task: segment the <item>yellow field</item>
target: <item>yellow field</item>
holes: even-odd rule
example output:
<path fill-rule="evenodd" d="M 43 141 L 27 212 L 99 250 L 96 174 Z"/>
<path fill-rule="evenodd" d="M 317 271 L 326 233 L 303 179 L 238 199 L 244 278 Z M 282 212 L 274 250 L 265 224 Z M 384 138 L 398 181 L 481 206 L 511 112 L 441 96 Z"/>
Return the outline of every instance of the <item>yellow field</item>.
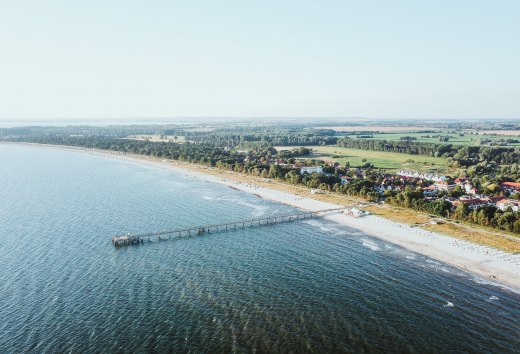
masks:
<path fill-rule="evenodd" d="M 481 135 L 488 134 L 486 135 L 494 134 L 508 136 L 520 136 L 520 130 L 484 130 L 479 132 L 479 135 Z"/>

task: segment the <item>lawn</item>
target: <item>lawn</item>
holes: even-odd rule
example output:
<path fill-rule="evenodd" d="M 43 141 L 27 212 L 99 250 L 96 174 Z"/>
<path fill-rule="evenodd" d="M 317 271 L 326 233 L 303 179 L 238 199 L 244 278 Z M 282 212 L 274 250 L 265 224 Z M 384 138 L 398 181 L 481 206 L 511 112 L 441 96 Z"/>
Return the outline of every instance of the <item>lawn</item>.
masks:
<path fill-rule="evenodd" d="M 382 168 L 396 170 L 400 168 L 421 171 L 437 171 L 441 173 L 447 173 L 451 170 L 446 166 L 444 158 L 390 152 L 355 149 L 333 146 L 310 146 L 314 153 L 311 155 L 299 157 L 307 159 L 312 158 L 322 160 L 327 162 L 332 161 L 345 165 L 347 161 L 353 167 L 361 166 L 367 162 L 372 164 L 377 168 Z M 290 150 L 298 146 L 274 147 L 278 150 Z"/>

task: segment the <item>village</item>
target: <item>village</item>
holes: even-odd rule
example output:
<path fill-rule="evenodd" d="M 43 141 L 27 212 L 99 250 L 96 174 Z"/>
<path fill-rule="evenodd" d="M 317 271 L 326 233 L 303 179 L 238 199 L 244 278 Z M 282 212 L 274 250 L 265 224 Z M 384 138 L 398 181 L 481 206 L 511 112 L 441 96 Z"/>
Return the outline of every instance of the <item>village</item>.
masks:
<path fill-rule="evenodd" d="M 461 177 L 453 180 L 448 177 L 441 175 L 401 170 L 389 178 L 385 177 L 381 185 L 378 189 L 380 191 L 396 189 L 400 191 L 404 190 L 405 186 L 409 185 L 421 188 L 426 200 L 434 200 L 439 198 L 443 198 L 451 204 L 454 209 L 461 204 L 465 205 L 471 210 L 479 209 L 485 206 L 494 206 L 498 209 L 505 211 L 509 208 L 514 212 L 518 212 L 520 204 L 518 200 L 507 198 L 510 196 L 520 193 L 520 183 L 510 182 L 503 182 L 500 186 L 501 191 L 498 195 L 490 196 L 482 194 L 467 178 Z M 395 180 L 399 181 L 398 185 L 393 185 Z"/>
<path fill-rule="evenodd" d="M 520 182 L 502 182 L 494 195 L 487 194 L 475 187 L 468 178 L 460 177 L 452 179 L 448 176 L 432 173 L 421 172 L 410 170 L 399 170 L 395 173 L 372 174 L 370 169 L 342 167 L 337 163 L 332 163 L 327 166 L 300 166 L 293 164 L 285 166 L 297 169 L 301 176 L 315 174 L 329 176 L 338 176 L 342 185 L 347 186 L 355 179 L 366 179 L 374 182 L 373 190 L 379 195 L 379 200 L 384 203 L 385 198 L 394 194 L 405 191 L 407 187 L 416 191 L 420 189 L 425 200 L 431 202 L 441 199 L 450 203 L 453 211 L 460 205 L 467 206 L 468 210 L 477 210 L 487 206 L 492 206 L 499 210 L 504 211 L 510 210 L 515 213 L 520 211 Z M 319 189 L 313 189 L 313 193 L 319 193 Z"/>

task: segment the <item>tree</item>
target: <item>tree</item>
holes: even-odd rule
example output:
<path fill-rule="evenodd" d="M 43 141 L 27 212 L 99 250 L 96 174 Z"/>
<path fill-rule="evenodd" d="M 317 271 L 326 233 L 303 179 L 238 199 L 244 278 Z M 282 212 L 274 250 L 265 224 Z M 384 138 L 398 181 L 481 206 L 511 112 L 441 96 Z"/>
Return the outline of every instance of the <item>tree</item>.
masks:
<path fill-rule="evenodd" d="M 518 233 L 520 233 L 520 220 L 516 220 L 513 224 L 513 232 Z"/>
<path fill-rule="evenodd" d="M 463 195 L 465 194 L 460 186 L 457 186 L 450 191 L 448 193 L 449 196 L 454 198 L 458 198 Z"/>
<path fill-rule="evenodd" d="M 270 178 L 275 178 L 277 179 L 282 177 L 281 174 L 281 168 L 280 166 L 275 164 L 271 164 L 269 170 L 269 174 L 268 174 Z"/>
<path fill-rule="evenodd" d="M 467 216 L 469 213 L 469 208 L 467 204 L 465 203 L 459 203 L 459 204 L 456 208 L 453 214 L 453 217 L 458 220 L 465 220 Z"/>
<path fill-rule="evenodd" d="M 294 170 L 290 170 L 285 176 L 285 178 L 289 183 L 294 184 L 300 184 L 301 180 L 301 176 Z"/>

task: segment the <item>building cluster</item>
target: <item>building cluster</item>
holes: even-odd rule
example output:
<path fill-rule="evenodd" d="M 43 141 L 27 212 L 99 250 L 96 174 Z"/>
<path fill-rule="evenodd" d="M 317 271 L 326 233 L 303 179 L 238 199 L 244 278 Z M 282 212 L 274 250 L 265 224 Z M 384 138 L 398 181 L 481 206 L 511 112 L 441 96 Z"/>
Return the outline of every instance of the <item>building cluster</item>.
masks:
<path fill-rule="evenodd" d="M 395 174 L 386 174 L 382 175 L 375 189 L 382 197 L 385 191 L 403 192 L 408 185 L 414 189 L 420 188 L 426 200 L 432 201 L 441 198 L 447 201 L 452 205 L 453 209 L 462 204 L 467 206 L 471 210 L 477 210 L 483 207 L 489 206 L 493 206 L 500 210 L 505 211 L 509 208 L 515 212 L 520 211 L 520 201 L 507 197 L 516 193 L 520 194 L 520 183 L 512 182 L 503 182 L 500 186 L 503 193 L 499 196 L 488 196 L 480 194 L 478 189 L 466 178 L 462 177 L 453 180 L 446 176 L 438 174 L 404 170 L 400 170 Z M 339 176 L 342 185 L 348 185 L 354 179 L 362 179 L 367 177 L 365 170 L 360 168 L 351 168 L 341 169 L 337 163 L 329 167 L 334 167 L 336 172 Z M 324 167 L 320 166 L 302 166 L 292 165 L 291 167 L 298 169 L 301 175 L 315 173 L 320 174 L 331 175 L 324 172 Z M 458 187 L 455 194 L 454 189 Z"/>
<path fill-rule="evenodd" d="M 381 195 L 386 191 L 403 191 L 408 186 L 421 188 L 425 199 L 432 201 L 441 198 L 451 203 L 454 208 L 462 204 L 467 205 L 470 210 L 479 209 L 486 206 L 493 206 L 500 210 L 505 211 L 509 209 L 517 213 L 520 209 L 520 201 L 508 198 L 507 196 L 520 192 L 520 183 L 512 182 L 505 182 L 501 184 L 502 195 L 498 196 L 488 196 L 479 194 L 479 190 L 466 178 L 461 177 L 453 180 L 445 176 L 435 174 L 401 170 L 394 175 L 385 175 L 382 179 L 380 184 L 376 189 Z M 456 187 L 460 188 L 458 192 L 459 197 L 448 197 L 448 192 L 453 191 Z"/>
<path fill-rule="evenodd" d="M 486 206 L 496 206 L 498 201 L 500 201 L 506 198 L 502 196 L 496 197 L 491 197 L 476 195 L 474 196 L 464 195 L 457 199 L 448 199 L 455 208 L 461 204 L 467 205 L 470 210 L 479 209 Z"/>
<path fill-rule="evenodd" d="M 461 187 L 464 192 L 469 195 L 477 195 L 478 193 L 478 189 L 472 185 L 472 183 L 465 178 L 460 177 L 462 178 L 456 178 L 454 181 L 455 184 Z"/>
<path fill-rule="evenodd" d="M 467 205 L 470 210 L 477 210 L 483 207 L 488 206 L 493 206 L 502 211 L 506 211 L 509 207 L 514 212 L 518 212 L 520 209 L 520 201 L 510 199 L 504 196 L 494 196 L 490 197 L 486 196 L 469 196 L 465 195 L 456 200 L 450 201 L 454 207 L 456 207 L 461 204 Z"/>
<path fill-rule="evenodd" d="M 514 182 L 503 182 L 501 185 L 501 189 L 507 193 L 510 194 L 516 193 L 520 193 L 520 183 Z"/>
<path fill-rule="evenodd" d="M 429 173 L 414 171 L 401 170 L 396 173 L 397 176 L 400 176 L 410 178 L 415 178 L 424 180 L 428 181 L 432 181 L 439 182 L 447 180 L 447 177 L 433 173 Z"/>

